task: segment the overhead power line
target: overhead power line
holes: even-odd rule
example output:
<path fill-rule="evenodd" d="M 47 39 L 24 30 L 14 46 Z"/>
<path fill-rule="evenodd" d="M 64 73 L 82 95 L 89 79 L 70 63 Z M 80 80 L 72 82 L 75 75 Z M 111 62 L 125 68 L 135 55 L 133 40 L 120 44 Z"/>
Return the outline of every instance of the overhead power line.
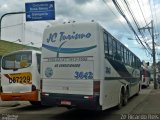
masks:
<path fill-rule="evenodd" d="M 10 26 L 1 27 L 1 29 L 12 27 L 19 26 L 19 25 L 23 25 L 23 23 L 18 23 L 20 24 L 8 25 Z"/>
<path fill-rule="evenodd" d="M 137 20 L 136 19 L 136 18 L 133 13 L 129 6 L 128 2 L 125 0 L 124 0 L 125 4 L 126 4 L 127 8 L 133 19 L 135 24 L 137 27 L 138 29 L 140 27 Z"/>
<path fill-rule="evenodd" d="M 116 0 L 112 0 L 119 13 L 123 16 L 131 30 L 132 30 L 134 34 L 137 38 L 137 40 L 136 38 L 137 42 L 141 44 L 144 48 L 146 50 L 150 53 L 150 51 L 148 51 L 148 50 L 144 45 L 136 32 L 132 26 L 128 19 L 125 15 L 123 11 L 120 6 Z"/>
<path fill-rule="evenodd" d="M 153 13 L 151 5 L 151 0 L 148 1 L 150 8 L 151 14 L 152 20 L 153 18 Z"/>
<path fill-rule="evenodd" d="M 140 25 L 139 25 L 137 20 L 134 14 L 133 13 L 133 12 L 130 8 L 129 3 L 125 0 L 124 1 L 125 3 L 129 12 L 131 15 L 138 30 L 144 40 L 145 40 L 145 37 L 142 31 L 139 31 Z M 151 49 L 146 41 L 145 43 L 149 50 L 150 49 L 151 51 Z M 142 13 L 143 15 L 143 12 Z M 144 19 L 145 19 L 145 18 L 144 17 Z"/>
<path fill-rule="evenodd" d="M 155 2 L 153 0 L 154 9 L 155 21 L 154 20 L 155 25 L 154 23 L 155 29 L 155 33 L 159 33 L 158 29 L 157 20 L 157 15 L 156 11 Z M 156 37 L 157 39 L 157 36 Z"/>
<path fill-rule="evenodd" d="M 118 18 L 118 20 L 123 27 L 123 28 L 128 29 L 119 19 L 119 18 L 116 14 L 115 12 L 114 14 L 114 12 L 105 0 L 102 0 L 107 7 L 108 8 L 109 8 L 113 15 L 117 18 Z"/>
<path fill-rule="evenodd" d="M 147 24 L 147 22 L 145 18 L 144 14 L 140 5 L 139 0 L 137 0 L 137 2 L 141 11 L 143 18 L 146 24 Z"/>

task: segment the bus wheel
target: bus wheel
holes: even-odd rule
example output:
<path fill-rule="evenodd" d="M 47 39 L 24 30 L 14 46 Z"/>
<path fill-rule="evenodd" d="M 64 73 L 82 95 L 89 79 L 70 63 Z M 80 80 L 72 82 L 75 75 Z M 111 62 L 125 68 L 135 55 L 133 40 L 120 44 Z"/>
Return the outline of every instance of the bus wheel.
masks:
<path fill-rule="evenodd" d="M 123 104 L 123 95 L 122 91 L 121 91 L 119 103 L 117 106 L 118 109 L 121 109 Z"/>
<path fill-rule="evenodd" d="M 35 106 L 37 106 L 41 105 L 41 102 L 39 101 L 29 101 L 30 103 L 31 104 Z"/>
<path fill-rule="evenodd" d="M 128 102 L 129 95 L 129 91 L 127 89 L 124 95 L 123 104 L 124 105 L 126 105 Z"/>

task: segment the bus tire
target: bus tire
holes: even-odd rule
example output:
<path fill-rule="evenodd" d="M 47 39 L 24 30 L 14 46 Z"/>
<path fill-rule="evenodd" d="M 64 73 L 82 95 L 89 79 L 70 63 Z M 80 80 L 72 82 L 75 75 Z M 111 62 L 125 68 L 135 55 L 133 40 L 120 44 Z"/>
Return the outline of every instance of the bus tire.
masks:
<path fill-rule="evenodd" d="M 123 105 L 126 105 L 128 102 L 129 94 L 129 90 L 127 89 L 124 94 Z"/>
<path fill-rule="evenodd" d="M 37 106 L 41 105 L 41 102 L 39 101 L 29 101 L 31 105 Z"/>
<path fill-rule="evenodd" d="M 118 109 L 121 109 L 123 104 L 123 94 L 121 90 L 119 102 L 117 106 Z"/>

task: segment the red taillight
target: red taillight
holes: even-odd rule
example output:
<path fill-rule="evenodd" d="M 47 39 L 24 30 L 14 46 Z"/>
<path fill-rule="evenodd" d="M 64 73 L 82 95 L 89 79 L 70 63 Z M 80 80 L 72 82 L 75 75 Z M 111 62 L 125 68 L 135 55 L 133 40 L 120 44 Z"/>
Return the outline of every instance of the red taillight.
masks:
<path fill-rule="evenodd" d="M 100 81 L 93 81 L 93 91 L 94 95 L 99 95 L 100 93 Z"/>
<path fill-rule="evenodd" d="M 42 95 L 45 96 L 49 96 L 49 94 L 45 92 L 42 92 Z"/>
<path fill-rule="evenodd" d="M 89 100 L 93 100 L 93 96 L 84 96 L 84 98 Z"/>
<path fill-rule="evenodd" d="M 34 85 L 32 85 L 32 91 L 35 91 L 36 90 L 36 86 Z"/>

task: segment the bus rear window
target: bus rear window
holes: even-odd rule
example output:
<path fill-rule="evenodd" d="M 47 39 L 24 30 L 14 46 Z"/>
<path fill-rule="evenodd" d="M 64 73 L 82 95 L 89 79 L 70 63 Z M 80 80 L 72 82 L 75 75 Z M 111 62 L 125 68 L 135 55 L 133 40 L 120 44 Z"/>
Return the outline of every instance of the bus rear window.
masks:
<path fill-rule="evenodd" d="M 32 63 L 32 52 L 30 51 L 24 51 L 22 52 L 18 52 L 11 54 L 8 55 L 3 57 L 2 60 L 2 68 L 5 69 L 17 69 L 29 67 Z"/>

